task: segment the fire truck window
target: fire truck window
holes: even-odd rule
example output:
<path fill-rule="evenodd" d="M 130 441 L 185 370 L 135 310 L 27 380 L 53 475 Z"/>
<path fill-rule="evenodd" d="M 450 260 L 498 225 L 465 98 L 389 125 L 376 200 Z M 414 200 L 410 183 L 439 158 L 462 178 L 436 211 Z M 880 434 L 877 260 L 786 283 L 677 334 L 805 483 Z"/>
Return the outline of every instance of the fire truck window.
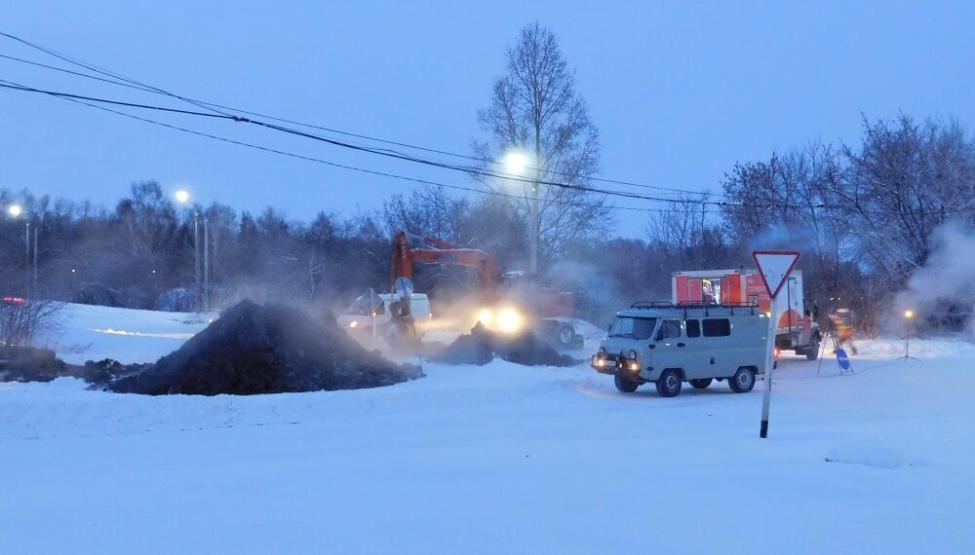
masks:
<path fill-rule="evenodd" d="M 686 334 L 690 338 L 695 337 L 700 337 L 701 331 L 700 325 L 700 321 L 696 319 L 685 320 Z"/>
<path fill-rule="evenodd" d="M 703 333 L 705 337 L 714 337 L 731 336 L 731 330 L 730 321 L 727 319 L 703 319 Z"/>
<path fill-rule="evenodd" d="M 716 294 L 714 282 L 708 279 L 702 279 L 702 302 L 706 304 L 715 304 L 718 298 Z"/>

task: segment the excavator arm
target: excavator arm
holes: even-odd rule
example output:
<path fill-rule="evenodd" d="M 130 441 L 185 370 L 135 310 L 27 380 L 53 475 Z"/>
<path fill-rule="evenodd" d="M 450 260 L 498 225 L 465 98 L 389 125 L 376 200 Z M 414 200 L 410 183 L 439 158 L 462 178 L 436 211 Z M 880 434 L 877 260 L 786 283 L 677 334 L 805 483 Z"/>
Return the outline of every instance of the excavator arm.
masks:
<path fill-rule="evenodd" d="M 476 249 L 460 248 L 447 242 L 432 238 L 427 238 L 426 242 L 435 248 L 414 249 L 410 247 L 405 231 L 398 231 L 394 237 L 392 259 L 392 270 L 391 281 L 395 282 L 396 278 L 403 277 L 413 279 L 413 269 L 414 263 L 421 263 L 462 266 L 473 269 L 478 275 L 479 285 L 483 293 L 494 296 L 500 279 L 500 268 L 494 259 L 486 252 Z"/>

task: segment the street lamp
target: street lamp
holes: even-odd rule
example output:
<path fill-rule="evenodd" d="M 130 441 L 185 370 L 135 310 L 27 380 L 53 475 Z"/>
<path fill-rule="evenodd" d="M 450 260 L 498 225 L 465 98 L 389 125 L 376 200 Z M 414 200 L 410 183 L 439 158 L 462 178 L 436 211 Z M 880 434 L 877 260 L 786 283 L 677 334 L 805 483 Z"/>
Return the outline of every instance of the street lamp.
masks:
<path fill-rule="evenodd" d="M 529 215 L 529 272 L 535 276 L 538 272 L 539 210 L 538 185 L 540 171 L 537 166 L 539 156 L 536 148 L 536 154 L 534 164 L 535 179 L 530 182 Z M 524 178 L 530 169 L 529 164 L 530 157 L 523 150 L 512 149 L 503 154 L 502 161 L 508 173 L 519 178 Z"/>
<path fill-rule="evenodd" d="M 510 173 L 521 176 L 527 167 L 527 156 L 522 152 L 518 150 L 511 150 L 504 155 L 503 162 L 507 171 Z"/>
<path fill-rule="evenodd" d="M 28 277 L 26 280 L 32 295 L 36 286 L 38 273 L 37 269 L 38 263 L 38 231 L 37 226 L 34 227 L 33 240 L 33 266 L 31 255 L 31 222 L 29 217 L 25 217 L 25 254 L 26 270 Z M 24 215 L 24 209 L 22 205 L 15 203 L 7 206 L 7 212 L 10 217 L 17 219 Z"/>
<path fill-rule="evenodd" d="M 913 321 L 915 314 L 912 309 L 905 310 L 903 315 L 907 323 L 908 328 L 905 337 L 905 354 L 903 358 L 904 360 L 911 359 L 918 359 L 909 355 L 909 341 L 914 329 L 913 326 Z"/>
<path fill-rule="evenodd" d="M 203 219 L 203 263 L 202 267 L 203 281 L 202 288 L 200 281 L 201 272 L 200 255 L 200 240 L 199 236 L 200 212 L 194 205 L 194 268 L 198 307 L 202 296 L 203 312 L 209 311 L 209 254 L 208 219 L 204 214 Z M 191 196 L 188 190 L 180 189 L 175 192 L 174 196 L 178 203 L 191 206 Z"/>

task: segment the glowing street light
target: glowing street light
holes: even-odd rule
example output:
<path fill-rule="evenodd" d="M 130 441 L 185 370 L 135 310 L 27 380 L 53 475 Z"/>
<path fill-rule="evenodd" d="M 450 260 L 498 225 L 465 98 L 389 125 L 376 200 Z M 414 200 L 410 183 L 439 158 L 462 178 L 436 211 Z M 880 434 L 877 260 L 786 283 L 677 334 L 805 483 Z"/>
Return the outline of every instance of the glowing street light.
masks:
<path fill-rule="evenodd" d="M 512 174 L 522 175 L 527 167 L 528 163 L 527 157 L 523 152 L 516 150 L 511 150 L 504 155 L 503 162 L 507 171 Z"/>
<path fill-rule="evenodd" d="M 194 253 L 195 257 L 194 268 L 198 307 L 202 296 L 203 312 L 209 311 L 209 245 L 208 218 L 203 215 L 203 240 L 202 285 L 201 283 L 200 239 L 199 234 L 200 214 L 199 210 L 194 209 Z M 191 193 L 186 189 L 177 189 L 174 194 L 176 201 L 183 205 L 191 205 Z"/>
<path fill-rule="evenodd" d="M 534 182 L 530 183 L 529 212 L 529 270 L 532 275 L 537 274 L 538 270 L 539 217 L 538 181 L 540 172 L 537 168 L 539 156 L 536 152 L 534 163 L 536 165 Z M 502 161 L 507 171 L 511 175 L 521 178 L 525 176 L 531 159 L 523 150 L 511 149 L 504 155 Z"/>
<path fill-rule="evenodd" d="M 902 360 L 913 359 L 917 360 L 918 358 L 910 356 L 909 345 L 910 338 L 914 331 L 913 324 L 913 319 L 915 315 L 914 311 L 910 309 L 904 310 L 904 317 L 907 322 L 908 326 L 907 334 L 905 336 L 905 354 Z"/>
<path fill-rule="evenodd" d="M 25 224 L 25 250 L 27 278 L 27 284 L 30 288 L 31 293 L 36 288 L 38 259 L 37 254 L 38 236 L 38 230 L 36 225 L 34 229 L 33 240 L 33 263 L 32 265 L 31 234 L 31 222 L 29 217 L 24 214 L 24 209 L 22 205 L 14 203 L 7 206 L 7 212 L 10 217 L 16 219 L 25 216 L 24 220 Z"/>

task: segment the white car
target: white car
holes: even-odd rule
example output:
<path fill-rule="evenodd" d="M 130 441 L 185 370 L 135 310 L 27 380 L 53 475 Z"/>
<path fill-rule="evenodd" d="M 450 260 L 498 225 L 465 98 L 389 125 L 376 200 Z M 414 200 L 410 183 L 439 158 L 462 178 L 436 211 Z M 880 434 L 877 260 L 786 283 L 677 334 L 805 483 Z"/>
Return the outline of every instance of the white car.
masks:
<path fill-rule="evenodd" d="M 366 332 L 371 334 L 374 323 L 378 335 L 385 335 L 392 319 L 392 312 L 395 302 L 399 299 L 398 295 L 391 293 L 375 295 L 375 299 L 371 302 L 368 294 L 364 294 L 354 300 L 337 318 L 338 324 L 352 333 Z M 410 296 L 410 313 L 414 321 L 418 322 L 432 319 L 432 314 L 427 294 L 415 293 Z M 375 310 L 371 310 L 374 305 L 378 305 Z"/>

